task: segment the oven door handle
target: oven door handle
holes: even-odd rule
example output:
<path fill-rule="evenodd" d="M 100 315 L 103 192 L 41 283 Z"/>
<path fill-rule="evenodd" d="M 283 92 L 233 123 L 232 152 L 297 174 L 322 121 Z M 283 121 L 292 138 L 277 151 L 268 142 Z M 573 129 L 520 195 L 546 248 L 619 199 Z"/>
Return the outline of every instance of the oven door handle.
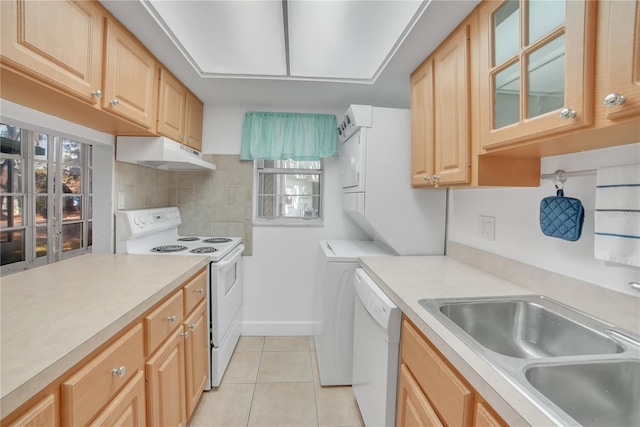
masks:
<path fill-rule="evenodd" d="M 218 268 L 223 268 L 231 264 L 235 263 L 245 250 L 245 246 L 242 244 L 236 247 L 236 248 L 220 261 L 216 263 L 212 263 Z"/>

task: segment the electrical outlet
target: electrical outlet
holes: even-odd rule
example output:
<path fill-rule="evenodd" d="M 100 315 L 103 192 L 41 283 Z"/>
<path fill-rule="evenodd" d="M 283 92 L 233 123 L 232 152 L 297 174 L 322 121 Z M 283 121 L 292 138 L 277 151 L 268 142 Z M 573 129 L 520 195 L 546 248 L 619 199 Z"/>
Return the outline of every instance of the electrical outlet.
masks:
<path fill-rule="evenodd" d="M 495 240 L 495 217 L 485 216 L 480 216 L 480 238 L 488 240 Z"/>
<path fill-rule="evenodd" d="M 118 192 L 118 201 L 117 206 L 119 210 L 121 209 L 125 209 L 125 193 L 121 192 Z"/>

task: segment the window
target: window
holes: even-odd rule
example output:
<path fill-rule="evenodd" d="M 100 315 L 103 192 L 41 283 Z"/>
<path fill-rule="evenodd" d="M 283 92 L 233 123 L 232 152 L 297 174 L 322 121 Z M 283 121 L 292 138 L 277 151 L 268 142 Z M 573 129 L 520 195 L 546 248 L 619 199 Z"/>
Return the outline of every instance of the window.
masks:
<path fill-rule="evenodd" d="M 92 245 L 92 146 L 49 133 L 42 133 L 18 127 L 0 123 L 0 164 L 1 168 L 0 183 L 0 237 L 2 273 L 9 273 L 53 262 L 89 251 Z"/>
<path fill-rule="evenodd" d="M 254 161 L 255 167 L 255 207 L 254 224 L 259 225 L 322 225 L 323 169 L 323 161 L 268 160 L 257 159 Z"/>

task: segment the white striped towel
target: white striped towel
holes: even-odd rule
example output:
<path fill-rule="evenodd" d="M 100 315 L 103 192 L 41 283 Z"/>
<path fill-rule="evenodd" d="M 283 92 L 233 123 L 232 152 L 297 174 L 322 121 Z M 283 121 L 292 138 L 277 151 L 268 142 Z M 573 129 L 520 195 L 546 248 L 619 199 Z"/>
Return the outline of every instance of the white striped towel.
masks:
<path fill-rule="evenodd" d="M 616 263 L 640 267 L 640 164 L 620 166 L 597 169 L 596 203 L 595 208 L 595 242 L 594 246 L 595 258 Z"/>

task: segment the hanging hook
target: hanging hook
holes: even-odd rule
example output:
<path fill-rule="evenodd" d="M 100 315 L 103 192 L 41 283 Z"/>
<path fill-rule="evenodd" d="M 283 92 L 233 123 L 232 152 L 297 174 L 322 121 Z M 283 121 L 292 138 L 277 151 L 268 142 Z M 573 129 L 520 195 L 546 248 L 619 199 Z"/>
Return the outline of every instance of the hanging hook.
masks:
<path fill-rule="evenodd" d="M 563 189 L 565 181 L 568 179 L 562 174 L 566 173 L 562 170 L 558 170 L 554 172 L 554 176 L 555 175 L 552 179 L 552 181 L 555 185 L 556 189 Z"/>

